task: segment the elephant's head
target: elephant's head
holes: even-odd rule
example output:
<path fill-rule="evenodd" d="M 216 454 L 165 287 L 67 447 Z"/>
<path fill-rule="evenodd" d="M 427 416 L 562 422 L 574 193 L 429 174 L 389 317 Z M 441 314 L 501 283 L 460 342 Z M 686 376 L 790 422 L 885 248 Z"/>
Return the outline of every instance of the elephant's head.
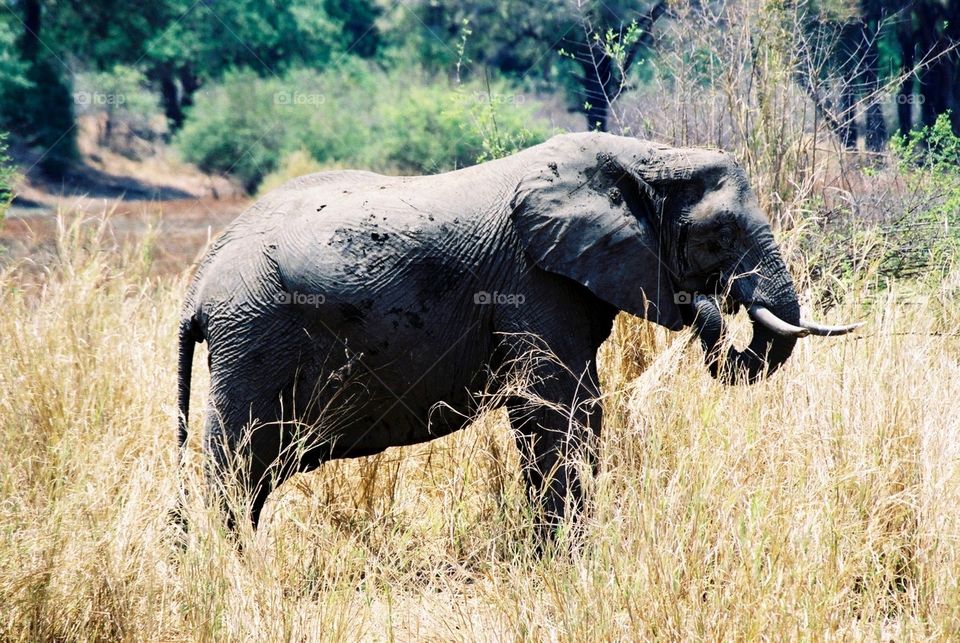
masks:
<path fill-rule="evenodd" d="M 797 296 L 766 219 L 741 167 L 726 153 L 697 149 L 677 149 L 624 137 L 593 133 L 559 136 L 542 146 L 543 152 L 519 186 L 513 202 L 513 220 L 525 248 L 539 267 L 574 279 L 617 308 L 643 317 L 674 330 L 693 324 L 702 340 L 711 374 L 730 380 L 752 381 L 779 368 L 790 355 L 797 339 L 808 334 L 829 335 L 846 333 L 857 326 L 828 327 L 801 320 Z M 723 308 L 746 307 L 753 322 L 753 337 L 745 351 L 720 350 L 726 329 L 717 301 L 729 304 Z"/>

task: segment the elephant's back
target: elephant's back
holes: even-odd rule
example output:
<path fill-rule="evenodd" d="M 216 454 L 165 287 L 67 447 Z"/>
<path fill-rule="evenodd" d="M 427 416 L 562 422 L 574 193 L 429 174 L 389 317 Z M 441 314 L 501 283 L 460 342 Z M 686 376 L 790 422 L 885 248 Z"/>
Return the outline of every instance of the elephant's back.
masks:
<path fill-rule="evenodd" d="M 334 185 L 355 186 L 384 181 L 388 181 L 395 177 L 391 177 L 364 170 L 333 170 L 303 175 L 289 180 L 273 190 L 266 196 L 275 192 L 298 191 Z"/>
<path fill-rule="evenodd" d="M 366 171 L 356 170 L 337 170 L 306 175 L 292 179 L 258 199 L 232 221 L 207 249 L 197 268 L 194 279 L 196 289 L 197 282 L 210 277 L 210 273 L 219 269 L 230 269 L 237 266 L 235 262 L 253 254 L 273 237 L 291 224 L 293 217 L 301 216 L 308 211 L 316 213 L 322 211 L 326 204 L 343 199 L 358 190 L 378 182 L 388 181 L 392 178 Z"/>

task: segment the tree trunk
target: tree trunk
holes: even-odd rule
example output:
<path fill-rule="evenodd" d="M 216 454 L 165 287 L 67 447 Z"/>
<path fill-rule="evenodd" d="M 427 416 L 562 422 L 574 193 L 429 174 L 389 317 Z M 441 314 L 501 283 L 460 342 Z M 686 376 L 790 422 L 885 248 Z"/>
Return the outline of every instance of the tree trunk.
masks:
<path fill-rule="evenodd" d="M 867 150 L 877 152 L 882 149 L 888 138 L 888 134 L 879 99 L 878 50 L 879 29 L 882 18 L 882 9 L 878 0 L 862 0 L 861 42 L 865 43 L 866 47 L 863 58 L 863 86 L 867 99 L 865 130 L 866 146 Z"/>
<path fill-rule="evenodd" d="M 839 128 L 838 135 L 840 136 L 841 142 L 846 149 L 852 149 L 856 148 L 858 136 L 858 128 L 856 120 L 855 105 L 856 100 L 852 86 L 852 83 L 848 83 L 842 88 L 841 99 L 841 103 L 839 117 Z"/>
<path fill-rule="evenodd" d="M 37 54 L 40 46 L 40 40 L 42 8 L 40 0 L 25 0 L 23 3 L 23 21 L 24 31 L 22 35 L 20 47 L 23 59 L 31 63 L 35 63 Z"/>
<path fill-rule="evenodd" d="M 897 97 L 898 125 L 900 134 L 905 137 L 913 130 L 913 105 L 915 101 L 914 92 L 915 78 L 912 72 L 915 62 L 915 36 L 910 14 L 908 14 L 900 24 L 897 35 L 901 51 L 901 73 L 909 73 L 898 88 Z"/>
<path fill-rule="evenodd" d="M 924 126 L 931 126 L 936 120 L 937 116 L 946 109 L 946 101 L 943 93 L 950 90 L 942 85 L 942 68 L 944 64 L 952 64 L 948 57 L 942 57 L 920 71 L 921 119 Z M 936 56 L 942 49 L 937 26 L 941 17 L 937 5 L 928 1 L 916 3 L 917 25 L 917 43 L 922 54 L 926 56 Z"/>
<path fill-rule="evenodd" d="M 184 119 L 184 114 L 181 106 L 179 90 L 171 72 L 168 68 L 164 68 L 158 73 L 161 94 L 161 98 L 165 114 L 171 131 L 176 131 L 182 126 Z"/>
<path fill-rule="evenodd" d="M 21 4 L 23 13 L 20 19 L 23 29 L 18 45 L 23 59 L 28 65 L 24 75 L 31 84 L 29 88 L 12 90 L 16 96 L 11 103 L 19 106 L 18 114 L 13 115 L 12 128 L 25 143 L 39 149 L 43 153 L 36 165 L 49 176 L 58 179 L 63 178 L 77 157 L 74 109 L 75 99 L 61 60 L 42 46 L 43 0 L 24 0 Z"/>
<path fill-rule="evenodd" d="M 584 73 L 581 82 L 584 97 L 585 111 L 588 129 L 594 131 L 607 132 L 610 105 L 609 94 L 612 79 L 610 59 L 605 55 L 600 47 L 592 47 L 594 58 L 581 62 Z"/>
<path fill-rule="evenodd" d="M 954 135 L 960 136 L 960 61 L 958 61 L 958 54 L 955 50 L 944 63 L 946 87 L 944 89 L 948 98 L 951 122 Z M 950 44 L 960 44 L 960 1 L 952 0 L 944 7 L 945 17 L 945 35 Z"/>
<path fill-rule="evenodd" d="M 180 106 L 182 112 L 194 104 L 194 95 L 201 85 L 199 78 L 193 72 L 189 66 L 181 69 L 179 73 L 179 77 L 181 89 Z"/>
<path fill-rule="evenodd" d="M 880 104 L 875 100 L 868 105 L 866 119 L 866 149 L 872 152 L 878 152 L 882 150 L 888 138 L 888 134 L 886 125 Z"/>

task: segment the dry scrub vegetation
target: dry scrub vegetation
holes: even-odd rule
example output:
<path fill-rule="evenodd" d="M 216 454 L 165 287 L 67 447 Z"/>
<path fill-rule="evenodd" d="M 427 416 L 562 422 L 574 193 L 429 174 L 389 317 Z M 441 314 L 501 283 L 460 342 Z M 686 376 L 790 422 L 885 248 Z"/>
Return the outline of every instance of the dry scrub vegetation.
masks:
<path fill-rule="evenodd" d="M 724 146 L 743 159 L 766 209 L 786 231 L 780 234 L 807 312 L 827 322 L 853 318 L 868 322 L 857 336 L 802 342 L 787 365 L 768 381 L 749 387 L 727 388 L 709 378 L 689 333 L 671 334 L 622 315 L 601 357 L 606 423 L 593 508 L 573 553 L 537 557 L 512 438 L 502 413 L 487 413 L 464 433 L 361 460 L 334 462 L 294 479 L 273 496 L 260 532 L 242 531 L 240 553 L 201 496 L 200 422 L 207 387 L 203 352 L 195 359 L 190 450 L 185 468 L 191 529 L 182 548 L 167 517 L 176 500 L 175 377 L 177 314 L 186 279 L 150 276 L 150 242 L 112 249 L 95 219 L 63 228 L 56 260 L 39 283 L 15 266 L 0 278 L 0 640 L 217 640 L 432 639 L 436 640 L 839 639 L 960 638 L 960 351 L 960 270 L 941 254 L 936 279 L 892 280 L 882 270 L 896 229 L 881 226 L 927 208 L 928 191 L 914 200 L 897 169 L 859 170 L 862 158 L 838 149 L 792 80 L 802 69 L 789 6 L 763 13 L 687 19 L 688 30 L 674 36 L 673 80 L 624 97 L 622 124 L 670 143 Z M 688 51 L 705 52 L 697 77 L 686 78 Z"/>
<path fill-rule="evenodd" d="M 864 638 L 955 637 L 960 633 L 960 430 L 955 410 L 960 394 L 960 308 L 947 296 L 960 277 L 955 271 L 941 287 L 926 290 L 895 285 L 873 297 L 851 287 L 843 305 L 820 315 L 830 319 L 859 317 L 869 322 L 858 337 L 802 342 L 787 366 L 767 383 L 728 389 L 709 378 L 687 333 L 671 334 L 622 316 L 602 356 L 607 419 L 594 505 L 580 548 L 570 554 L 538 558 L 531 538 L 515 451 L 503 415 L 491 412 L 459 435 L 361 460 L 331 463 L 291 481 L 274 499 L 262 531 L 241 533 L 242 554 L 223 532 L 216 514 L 193 493 L 187 511 L 195 526 L 180 549 L 168 517 L 177 489 L 174 407 L 175 328 L 184 279 L 148 277 L 149 245 L 111 250 L 97 221 L 86 220 L 63 229 L 57 260 L 39 284 L 20 279 L 17 268 L 0 277 L 0 624 L 2 640 L 75 639 L 305 640 L 370 638 L 515 639 L 753 638 L 760 636 Z M 186 479 L 192 489 L 200 487 L 199 421 L 194 421 Z M 203 408 L 206 376 L 202 354 L 195 369 L 194 409 Z"/>

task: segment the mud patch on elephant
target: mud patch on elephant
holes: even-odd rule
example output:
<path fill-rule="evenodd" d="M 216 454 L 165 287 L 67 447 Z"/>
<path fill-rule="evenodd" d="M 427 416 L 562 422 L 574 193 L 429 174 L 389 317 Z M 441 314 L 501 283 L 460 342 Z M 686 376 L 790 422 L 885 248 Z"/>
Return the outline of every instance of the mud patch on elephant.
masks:
<path fill-rule="evenodd" d="M 420 329 L 424 328 L 424 322 L 422 318 L 418 313 L 397 307 L 394 307 L 388 310 L 388 316 L 395 317 L 391 321 L 393 328 L 397 330 L 402 322 L 405 322 L 406 327 L 410 327 Z M 425 307 L 421 306 L 425 311 Z"/>

